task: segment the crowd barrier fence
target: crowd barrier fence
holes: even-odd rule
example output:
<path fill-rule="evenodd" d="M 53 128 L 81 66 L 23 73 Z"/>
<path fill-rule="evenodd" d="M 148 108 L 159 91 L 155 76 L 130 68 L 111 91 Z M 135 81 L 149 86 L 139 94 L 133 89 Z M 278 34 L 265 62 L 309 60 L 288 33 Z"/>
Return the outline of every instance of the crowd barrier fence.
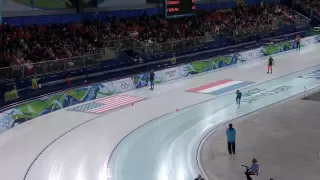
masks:
<path fill-rule="evenodd" d="M 104 43 L 104 48 L 96 49 L 95 53 L 82 56 L 72 57 L 64 59 L 54 60 L 45 61 L 36 63 L 30 63 L 26 64 L 0 68 L 0 80 L 18 78 L 24 78 L 30 76 L 35 76 L 51 74 L 57 72 L 62 72 L 80 68 L 83 68 L 93 66 L 100 64 L 102 60 L 114 59 L 118 57 L 118 51 L 121 50 L 139 48 L 140 46 L 138 42 L 134 39 L 131 38 L 129 39 L 109 40 Z"/>

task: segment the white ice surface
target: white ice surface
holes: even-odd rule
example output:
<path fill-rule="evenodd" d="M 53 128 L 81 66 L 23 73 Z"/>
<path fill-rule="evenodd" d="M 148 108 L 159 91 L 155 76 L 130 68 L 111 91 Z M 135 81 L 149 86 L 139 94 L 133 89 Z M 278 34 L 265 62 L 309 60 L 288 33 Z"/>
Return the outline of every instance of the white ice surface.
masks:
<path fill-rule="evenodd" d="M 192 178 L 198 171 L 195 160 L 195 149 L 199 140 L 212 128 L 219 123 L 249 112 L 286 97 L 294 95 L 303 91 L 301 86 L 306 85 L 308 89 L 318 84 L 311 79 L 303 81 L 292 80 L 293 76 L 281 78 L 271 83 L 258 86 L 265 87 L 274 87 L 288 83 L 295 88 L 284 94 L 279 94 L 274 98 L 251 104 L 244 104 L 238 111 L 235 107 L 234 94 L 224 95 L 211 101 L 207 101 L 216 97 L 211 95 L 185 92 L 186 90 L 224 79 L 230 79 L 260 83 L 313 66 L 320 64 L 320 46 L 316 45 L 303 50 L 281 55 L 275 57 L 274 74 L 266 74 L 267 59 L 235 67 L 200 75 L 182 80 L 170 82 L 156 86 L 156 90 L 150 91 L 146 88 L 128 92 L 123 94 L 142 96 L 151 98 L 134 105 L 105 115 L 99 115 L 62 110 L 37 118 L 32 121 L 23 124 L 4 133 L 0 137 L 0 171 L 1 179 L 8 180 L 37 180 L 106 180 L 109 176 L 111 179 L 124 180 L 177 179 L 181 180 Z M 130 133 L 115 150 L 108 167 L 108 162 L 111 154 L 119 142 Z M 136 128 L 156 118 L 160 118 L 139 128 L 135 132 L 131 133 Z M 190 108 L 185 108 L 205 101 L 209 102 Z M 300 73 L 306 73 L 312 70 L 308 70 Z M 175 112 L 177 107 L 179 111 Z"/>

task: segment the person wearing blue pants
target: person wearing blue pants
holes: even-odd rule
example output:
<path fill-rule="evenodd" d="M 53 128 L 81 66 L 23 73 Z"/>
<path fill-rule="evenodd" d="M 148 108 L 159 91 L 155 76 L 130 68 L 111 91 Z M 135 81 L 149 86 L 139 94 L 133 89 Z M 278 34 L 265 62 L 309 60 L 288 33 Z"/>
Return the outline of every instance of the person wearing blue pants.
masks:
<path fill-rule="evenodd" d="M 242 94 L 238 89 L 236 92 L 236 104 L 238 105 L 238 109 L 240 107 L 240 103 Z"/>

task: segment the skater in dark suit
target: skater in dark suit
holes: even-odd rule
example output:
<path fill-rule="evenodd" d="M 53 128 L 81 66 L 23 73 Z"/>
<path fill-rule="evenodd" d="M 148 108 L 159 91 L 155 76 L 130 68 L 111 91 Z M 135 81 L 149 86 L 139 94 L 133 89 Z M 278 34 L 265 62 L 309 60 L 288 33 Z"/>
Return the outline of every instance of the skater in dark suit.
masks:
<path fill-rule="evenodd" d="M 238 89 L 236 92 L 236 103 L 238 106 L 239 109 L 240 105 L 242 94 Z"/>

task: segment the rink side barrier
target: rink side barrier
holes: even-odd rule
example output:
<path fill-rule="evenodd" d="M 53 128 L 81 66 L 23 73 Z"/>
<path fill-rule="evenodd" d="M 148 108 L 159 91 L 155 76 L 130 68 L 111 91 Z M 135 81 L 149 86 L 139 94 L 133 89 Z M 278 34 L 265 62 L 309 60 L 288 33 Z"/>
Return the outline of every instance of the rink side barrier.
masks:
<path fill-rule="evenodd" d="M 112 81 L 108 81 L 103 83 L 98 83 L 73 89 L 67 91 L 49 95 L 20 104 L 10 109 L 0 113 L 0 133 L 1 133 L 11 128 L 24 122 L 60 109 L 97 99 L 116 94 L 148 86 L 149 80 L 149 72 L 138 74 L 130 77 Z M 291 40 L 274 44 L 265 45 L 255 49 L 211 58 L 199 61 L 192 62 L 175 67 L 161 70 L 155 72 L 155 83 L 157 84 L 186 77 L 191 77 L 194 75 L 242 63 L 249 61 L 262 59 L 265 57 L 291 51 L 296 49 L 296 40 Z M 320 35 L 313 36 L 301 39 L 301 47 L 303 47 L 318 44 L 320 40 Z"/>

